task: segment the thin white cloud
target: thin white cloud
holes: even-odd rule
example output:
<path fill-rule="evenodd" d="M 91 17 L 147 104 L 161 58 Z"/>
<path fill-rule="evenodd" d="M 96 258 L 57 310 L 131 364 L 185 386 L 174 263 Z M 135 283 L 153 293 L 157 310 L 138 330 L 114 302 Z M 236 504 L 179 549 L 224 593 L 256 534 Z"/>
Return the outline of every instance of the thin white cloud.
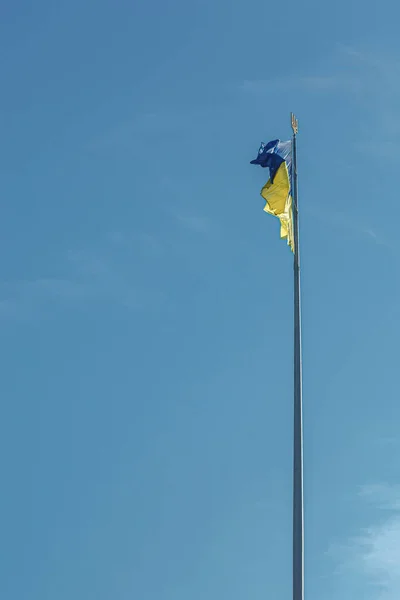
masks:
<path fill-rule="evenodd" d="M 397 245 L 393 243 L 386 237 L 378 234 L 373 230 L 369 228 L 364 228 L 360 227 L 360 233 L 370 238 L 376 244 L 387 248 L 397 253 L 398 251 Z"/>
<path fill-rule="evenodd" d="M 92 296 L 115 302 L 129 308 L 138 308 L 141 304 L 141 294 L 132 280 L 132 276 L 122 270 L 109 258 L 94 253 L 89 251 L 69 252 L 69 260 L 74 265 L 76 280 L 85 282 Z"/>
<path fill-rule="evenodd" d="M 353 102 L 358 111 L 357 126 L 359 130 L 353 147 L 362 153 L 372 155 L 376 158 L 397 163 L 399 158 L 400 113 L 398 109 L 400 102 L 400 56 L 382 51 L 339 45 L 334 53 L 326 59 L 323 69 L 315 65 L 313 72 L 266 80 L 244 81 L 240 86 L 243 93 L 255 95 L 266 95 L 274 92 L 279 93 L 291 91 L 309 96 L 322 93 L 340 95 L 348 101 Z"/>
<path fill-rule="evenodd" d="M 302 89 L 306 92 L 328 92 L 343 89 L 349 91 L 357 90 L 359 87 L 358 80 L 350 75 L 336 74 L 330 74 L 326 75 L 289 76 L 290 77 L 261 80 L 245 80 L 241 86 L 242 91 L 249 94 L 262 95 L 274 92 L 290 91 L 294 89 Z"/>
<path fill-rule="evenodd" d="M 356 146 L 360 151 L 372 154 L 376 157 L 398 162 L 398 153 L 399 147 L 398 136 L 400 132 L 400 115 L 398 109 L 400 98 L 400 57 L 393 54 L 377 50 L 367 50 L 346 46 L 341 46 L 338 51 L 344 59 L 346 68 L 351 68 L 361 83 L 360 90 L 362 94 L 359 100 L 361 128 L 361 137 Z"/>
<path fill-rule="evenodd" d="M 307 76 L 299 79 L 299 84 L 304 86 L 306 89 L 316 91 L 328 91 L 342 89 L 348 91 L 357 91 L 359 88 L 359 81 L 354 77 L 350 75 L 334 74 L 336 75 L 320 76 Z"/>
<path fill-rule="evenodd" d="M 142 232 L 131 232 L 127 233 L 119 231 L 113 231 L 108 234 L 107 238 L 114 247 L 124 251 L 139 252 L 148 255 L 160 255 L 163 251 L 163 246 L 160 239 L 153 234 Z"/>
<path fill-rule="evenodd" d="M 130 257 L 143 252 L 144 245 L 154 251 L 155 240 L 150 236 L 129 239 L 127 235 L 113 233 L 101 249 L 70 251 L 64 261 L 60 259 L 60 276 L 42 276 L 29 280 L 0 282 L 0 318 L 28 317 L 37 312 L 45 312 L 53 307 L 61 307 L 71 309 L 101 302 L 117 304 L 128 309 L 142 308 L 160 300 L 158 292 L 146 290 L 137 283 L 134 270 L 127 268 Z M 128 242 L 136 239 L 136 247 L 130 247 Z M 117 244 L 119 252 L 114 252 Z"/>
<path fill-rule="evenodd" d="M 198 233 L 203 234 L 210 234 L 214 232 L 215 228 L 212 222 L 206 217 L 201 216 L 197 215 L 185 215 L 177 214 L 176 217 L 179 223 L 185 228 Z"/>
<path fill-rule="evenodd" d="M 383 437 L 377 440 L 377 444 L 378 443 L 383 446 L 398 446 L 400 443 L 400 437 L 388 436 L 387 437 Z"/>
<path fill-rule="evenodd" d="M 355 237 L 374 244 L 385 247 L 397 254 L 398 250 L 396 243 L 391 241 L 388 236 L 371 228 L 370 226 L 360 220 L 359 216 L 355 216 L 351 214 L 333 210 L 325 211 L 319 206 L 313 206 L 309 204 L 304 206 L 304 211 L 308 213 L 312 218 L 332 227 L 339 228 L 350 236 Z"/>
<path fill-rule="evenodd" d="M 360 496 L 377 506 L 378 508 L 388 510 L 400 511 L 400 485 L 395 485 L 389 486 L 384 483 L 377 483 L 362 486 L 360 489 Z"/>
<path fill-rule="evenodd" d="M 174 137 L 191 128 L 196 121 L 204 115 L 204 111 L 177 111 L 162 110 L 155 112 L 146 112 L 133 115 L 125 120 L 119 122 L 97 136 L 88 143 L 88 149 L 96 151 L 107 150 L 116 147 L 124 147 L 136 145 L 143 145 L 143 141 L 154 140 L 167 137 L 169 138 Z M 155 160 L 159 160 L 159 156 Z"/>
<path fill-rule="evenodd" d="M 48 310 L 53 306 L 61 304 L 67 307 L 77 306 L 89 294 L 89 287 L 82 282 L 66 278 L 40 277 L 30 280 L 6 282 L 0 283 L 0 318 L 23 317 L 27 317 L 39 310 Z"/>
<path fill-rule="evenodd" d="M 360 487 L 360 498 L 375 507 L 375 522 L 362 529 L 358 535 L 352 537 L 343 545 L 334 550 L 335 555 L 341 554 L 340 567 L 336 575 L 343 580 L 340 586 L 340 596 L 349 599 L 354 592 L 354 597 L 361 597 L 367 600 L 399 600 L 400 596 L 400 486 L 381 483 Z"/>

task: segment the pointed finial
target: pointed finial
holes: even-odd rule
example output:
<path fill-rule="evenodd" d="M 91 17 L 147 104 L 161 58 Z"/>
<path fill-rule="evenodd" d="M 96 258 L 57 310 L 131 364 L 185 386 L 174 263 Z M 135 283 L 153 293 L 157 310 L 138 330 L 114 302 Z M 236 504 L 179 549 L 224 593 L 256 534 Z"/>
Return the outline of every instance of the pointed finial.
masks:
<path fill-rule="evenodd" d="M 294 114 L 295 113 L 291 113 L 291 125 L 293 132 L 294 135 L 298 134 L 298 121 Z"/>

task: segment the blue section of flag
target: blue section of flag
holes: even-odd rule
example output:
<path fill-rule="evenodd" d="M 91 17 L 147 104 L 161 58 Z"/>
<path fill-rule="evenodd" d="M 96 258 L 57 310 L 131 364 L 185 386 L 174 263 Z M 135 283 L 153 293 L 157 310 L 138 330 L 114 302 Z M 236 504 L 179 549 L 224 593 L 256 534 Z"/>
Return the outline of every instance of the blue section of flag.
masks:
<path fill-rule="evenodd" d="M 264 168 L 270 168 L 270 178 L 272 183 L 276 173 L 282 163 L 284 159 L 276 153 L 277 146 L 280 140 L 275 140 L 266 144 L 262 143 L 259 150 L 257 158 L 250 163 L 252 164 L 259 165 Z"/>
<path fill-rule="evenodd" d="M 291 154 L 291 142 L 281 142 L 278 138 L 266 144 L 265 143 L 261 143 L 257 158 L 251 162 L 251 164 L 260 165 L 261 167 L 270 169 L 270 178 L 272 184 L 276 174 L 282 162 L 286 161 L 290 178 L 291 180 L 291 171 L 292 167 Z"/>

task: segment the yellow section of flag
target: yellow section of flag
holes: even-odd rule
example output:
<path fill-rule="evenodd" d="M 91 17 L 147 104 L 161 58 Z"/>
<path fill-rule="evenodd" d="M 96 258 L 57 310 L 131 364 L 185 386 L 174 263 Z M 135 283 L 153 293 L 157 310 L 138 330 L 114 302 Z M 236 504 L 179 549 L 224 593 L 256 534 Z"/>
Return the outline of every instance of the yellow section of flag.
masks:
<path fill-rule="evenodd" d="M 281 227 L 280 232 L 281 239 L 287 239 L 287 242 L 294 253 L 293 217 L 292 200 L 290 193 L 290 180 L 286 162 L 282 162 L 275 175 L 273 182 L 270 179 L 261 191 L 261 195 L 266 201 L 266 205 L 264 211 L 279 218 Z"/>

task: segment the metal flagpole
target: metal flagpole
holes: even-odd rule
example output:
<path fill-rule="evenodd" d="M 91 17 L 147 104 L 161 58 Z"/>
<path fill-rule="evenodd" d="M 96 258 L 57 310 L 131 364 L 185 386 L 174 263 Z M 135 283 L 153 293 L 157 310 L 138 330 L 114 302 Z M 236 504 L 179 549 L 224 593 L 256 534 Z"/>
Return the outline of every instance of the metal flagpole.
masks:
<path fill-rule="evenodd" d="M 293 207 L 294 253 L 294 412 L 293 465 L 293 600 L 304 600 L 304 517 L 303 494 L 303 426 L 302 403 L 302 371 L 300 285 L 299 227 L 298 219 L 299 215 L 298 206 L 297 140 L 298 128 L 298 121 L 292 112 L 291 117 L 291 124 L 293 133 L 292 142 L 292 173 Z"/>

